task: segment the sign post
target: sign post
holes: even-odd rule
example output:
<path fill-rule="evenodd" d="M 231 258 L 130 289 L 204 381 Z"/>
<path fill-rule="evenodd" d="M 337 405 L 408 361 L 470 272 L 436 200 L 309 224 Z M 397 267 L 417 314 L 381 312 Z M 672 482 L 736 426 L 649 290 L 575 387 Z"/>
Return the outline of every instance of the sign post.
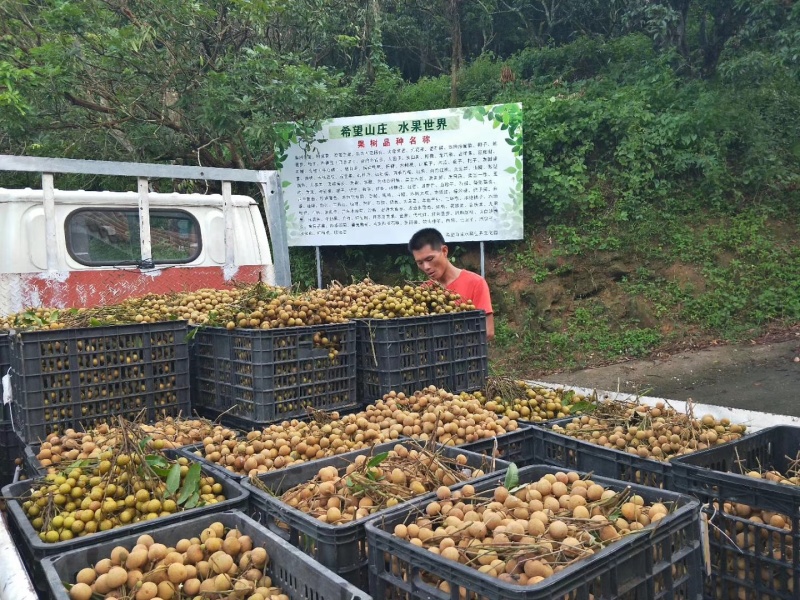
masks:
<path fill-rule="evenodd" d="M 316 259 L 317 281 L 317 285 L 318 289 L 322 289 L 322 271 L 321 256 L 320 247 L 316 245 L 315 250 Z"/>

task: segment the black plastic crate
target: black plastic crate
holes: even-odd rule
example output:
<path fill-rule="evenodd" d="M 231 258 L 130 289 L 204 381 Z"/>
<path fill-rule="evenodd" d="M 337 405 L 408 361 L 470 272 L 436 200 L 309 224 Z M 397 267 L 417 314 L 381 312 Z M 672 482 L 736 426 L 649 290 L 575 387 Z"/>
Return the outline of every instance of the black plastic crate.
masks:
<path fill-rule="evenodd" d="M 251 514 L 263 524 L 315 558 L 319 562 L 362 589 L 368 589 L 368 573 L 365 523 L 380 516 L 381 512 L 347 524 L 335 525 L 324 523 L 280 501 L 279 497 L 286 491 L 315 477 L 321 468 L 334 465 L 341 473 L 360 455 L 375 455 L 391 450 L 399 443 L 410 449 L 424 447 L 410 440 L 378 444 L 370 450 L 360 450 L 293 466 L 259 476 L 260 483 L 273 492 L 273 496 L 244 480 L 243 485 L 250 493 Z M 504 470 L 509 465 L 505 461 L 489 459 L 460 448 L 435 445 L 436 451 L 449 458 L 462 454 L 467 457 L 467 468 L 481 469 L 485 472 Z M 433 492 L 419 497 L 433 498 Z M 282 528 L 279 523 L 286 524 L 286 529 Z M 475 482 L 484 480 L 478 477 Z"/>
<path fill-rule="evenodd" d="M 10 339 L 8 333 L 4 331 L 0 331 L 0 393 L 2 393 L 2 378 L 8 374 L 11 366 L 10 351 Z M 10 408 L 0 399 L 0 421 L 6 421 L 11 419 Z"/>
<path fill-rule="evenodd" d="M 54 543 L 43 542 L 25 514 L 22 505 L 26 496 L 35 484 L 33 480 L 20 482 L 8 485 L 2 489 L 2 494 L 6 499 L 9 527 L 25 564 L 34 565 L 33 578 L 38 584 L 42 575 L 40 562 L 43 558 L 60 554 L 76 549 L 81 549 L 118 539 L 122 535 L 150 532 L 191 517 L 217 513 L 231 509 L 246 509 L 249 493 L 232 480 L 222 477 L 204 467 L 202 471 L 204 476 L 213 476 L 223 487 L 225 501 L 179 512 L 167 517 L 130 524 L 113 529 Z M 171 451 L 167 455 L 176 456 Z"/>
<path fill-rule="evenodd" d="M 252 538 L 255 547 L 264 547 L 270 558 L 265 572 L 290 600 L 370 600 L 369 596 L 326 569 L 239 511 L 227 511 L 222 513 L 185 519 L 152 532 L 155 541 L 171 547 L 181 539 L 197 536 L 214 522 L 221 522 L 226 528 L 235 528 Z M 42 565 L 53 600 L 69 600 L 69 594 L 62 583 L 73 581 L 78 571 L 108 557 L 115 546 L 123 546 L 129 550 L 133 548 L 140 533 L 73 551 L 45 560 Z"/>
<path fill-rule="evenodd" d="M 395 525 L 412 521 L 424 510 L 427 500 L 421 499 L 391 510 L 366 524 L 371 590 L 374 597 L 396 600 L 459 600 L 460 587 L 467 597 L 485 600 L 601 600 L 699 600 L 702 596 L 702 556 L 699 503 L 695 499 L 672 492 L 591 476 L 595 482 L 618 491 L 629 488 L 649 504 L 658 501 L 675 503 L 678 507 L 654 527 L 632 534 L 533 586 L 506 583 L 413 545 L 392 535 Z M 558 470 L 552 466 L 534 465 L 519 470 L 519 483 L 529 483 Z M 502 477 L 490 477 L 475 485 L 477 493 L 485 492 L 503 484 Z M 425 576 L 433 576 L 450 583 L 451 593 L 446 593 L 425 580 Z"/>
<path fill-rule="evenodd" d="M 163 417 L 189 413 L 189 365 L 186 322 L 181 321 L 158 323 L 40 331 L 22 331 L 11 336 L 12 387 L 13 391 L 12 415 L 16 431 L 26 443 L 41 441 L 52 433 L 61 433 L 70 428 L 79 430 L 110 422 L 116 415 L 132 419 L 141 414 L 151 422 Z"/>
<path fill-rule="evenodd" d="M 781 484 L 767 480 L 746 476 L 747 471 L 765 471 L 774 469 L 785 474 L 800 451 L 800 427 L 774 426 L 757 432 L 729 443 L 673 459 L 672 487 L 677 491 L 695 496 L 704 504 L 704 509 L 710 521 L 709 536 L 711 567 L 707 596 L 724 600 L 737 600 L 741 597 L 790 600 L 797 598 L 800 591 L 800 486 Z M 740 505 L 735 509 L 757 510 L 777 513 L 785 517 L 789 530 L 723 512 L 726 502 Z M 737 543 L 740 533 L 748 543 Z"/>
<path fill-rule="evenodd" d="M 370 319 L 358 321 L 358 355 L 359 403 L 368 404 L 381 398 L 390 391 L 402 392 L 408 395 L 430 385 L 456 393 L 480 389 L 484 386 L 488 370 L 488 357 L 486 341 L 486 316 L 481 310 L 393 319 Z"/>
<path fill-rule="evenodd" d="M 249 329 L 199 328 L 195 336 L 193 354 L 196 381 L 195 404 L 242 428 L 267 424 L 278 420 L 307 416 L 307 409 L 335 410 L 356 404 L 356 323 L 347 323 L 285 328 L 267 330 Z M 337 338 L 335 356 L 328 347 L 320 347 L 315 341 L 315 336 Z"/>
<path fill-rule="evenodd" d="M 0 488 L 12 482 L 16 469 L 18 459 L 23 465 L 23 445 L 14 431 L 11 421 L 0 421 Z"/>
<path fill-rule="evenodd" d="M 34 444 L 32 445 L 24 445 L 22 451 L 23 459 L 26 471 L 33 477 L 42 477 L 47 475 L 48 469 L 42 465 L 37 456 L 40 446 L 39 444 Z"/>
<path fill-rule="evenodd" d="M 572 417 L 564 419 L 531 424 L 533 431 L 533 455 L 543 463 L 577 471 L 590 472 L 603 477 L 640 484 L 651 487 L 672 489 L 670 483 L 672 468 L 670 463 L 643 458 L 627 452 L 611 449 L 553 431 L 552 426 L 556 424 L 563 425 L 572 421 Z"/>
<path fill-rule="evenodd" d="M 518 429 L 496 437 L 482 439 L 458 447 L 466 450 L 490 457 L 496 457 L 521 467 L 536 463 L 542 463 L 534 453 L 534 433 L 531 426 L 518 421 Z"/>
<path fill-rule="evenodd" d="M 453 379 L 452 388 L 454 392 L 481 390 L 485 388 L 488 374 L 488 351 L 486 333 L 486 317 L 484 311 L 470 311 L 461 313 L 453 313 L 451 338 L 452 350 L 452 373 Z"/>

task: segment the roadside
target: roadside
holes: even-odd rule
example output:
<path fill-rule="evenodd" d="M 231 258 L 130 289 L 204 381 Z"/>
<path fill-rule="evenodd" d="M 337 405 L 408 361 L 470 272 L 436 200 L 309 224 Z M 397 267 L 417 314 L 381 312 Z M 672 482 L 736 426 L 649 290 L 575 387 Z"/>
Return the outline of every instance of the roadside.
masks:
<path fill-rule="evenodd" d="M 598 389 L 619 391 L 682 400 L 692 399 L 702 403 L 796 416 L 800 416 L 800 399 L 797 394 L 800 384 L 800 357 L 800 332 L 794 332 L 792 339 L 784 341 L 706 347 L 700 350 L 684 351 L 662 358 L 632 361 L 571 372 L 558 373 L 539 378 L 545 381 Z"/>

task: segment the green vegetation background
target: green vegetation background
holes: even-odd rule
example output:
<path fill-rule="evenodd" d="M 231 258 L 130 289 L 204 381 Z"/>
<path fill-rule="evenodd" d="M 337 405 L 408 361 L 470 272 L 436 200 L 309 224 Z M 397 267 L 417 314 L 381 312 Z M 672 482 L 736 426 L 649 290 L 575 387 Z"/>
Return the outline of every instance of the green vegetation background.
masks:
<path fill-rule="evenodd" d="M 52 0 L 9 0 L 0 6 L 0 153 L 263 168 L 277 167 L 289 142 L 310 136 L 320 118 L 520 101 L 524 106 L 524 183 L 525 241 L 488 244 L 488 277 L 498 309 L 494 368 L 527 375 L 639 356 L 682 345 L 744 339 L 796 326 L 800 318 L 800 4 L 781 0 L 576 0 L 572 2 L 501 0 L 378 1 L 274 0 L 121 2 Z M 325 280 L 371 277 L 392 283 L 419 277 L 401 247 L 324 249 Z M 314 251 L 293 250 L 293 278 L 301 285 L 315 284 Z M 129 187 L 133 184 L 107 178 L 63 180 L 57 183 L 93 189 Z M 457 261 L 476 269 L 476 245 L 455 248 Z M 34 178 L 2 176 L 0 186 L 36 185 Z"/>

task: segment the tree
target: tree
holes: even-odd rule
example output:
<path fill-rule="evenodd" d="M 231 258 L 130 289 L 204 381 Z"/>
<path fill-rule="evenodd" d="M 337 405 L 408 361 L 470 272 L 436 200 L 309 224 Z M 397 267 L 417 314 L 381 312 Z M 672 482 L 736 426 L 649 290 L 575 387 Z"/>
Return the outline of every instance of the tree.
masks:
<path fill-rule="evenodd" d="M 2 152 L 25 153 L 34 141 L 42 152 L 56 155 L 187 162 L 196 164 L 261 169 L 274 167 L 281 151 L 293 137 L 309 135 L 317 118 L 333 114 L 348 102 L 348 89 L 340 85 L 340 73 L 321 64 L 335 52 L 341 39 L 329 31 L 325 38 L 313 37 L 313 30 L 286 27 L 276 39 L 275 23 L 283 19 L 290 5 L 280 0 L 274 2 L 162 0 L 44 0 L 37 2 L 10 0 L 0 5 L 0 73 L 47 73 L 47 77 L 29 77 L 23 86 L 15 89 L 17 106 L 27 106 L 22 135 L 8 136 L 8 123 L 2 123 Z"/>

